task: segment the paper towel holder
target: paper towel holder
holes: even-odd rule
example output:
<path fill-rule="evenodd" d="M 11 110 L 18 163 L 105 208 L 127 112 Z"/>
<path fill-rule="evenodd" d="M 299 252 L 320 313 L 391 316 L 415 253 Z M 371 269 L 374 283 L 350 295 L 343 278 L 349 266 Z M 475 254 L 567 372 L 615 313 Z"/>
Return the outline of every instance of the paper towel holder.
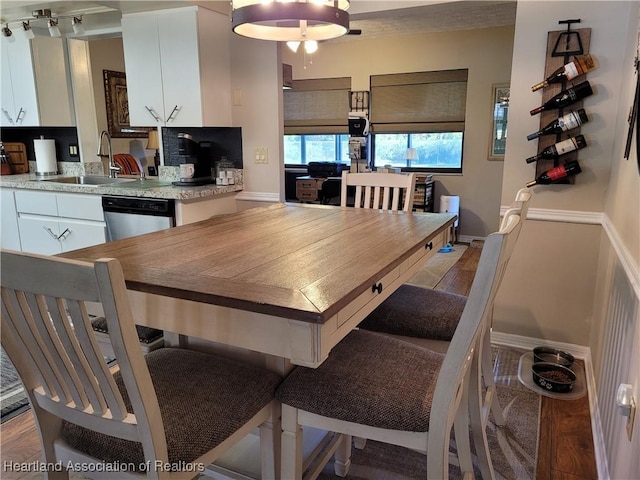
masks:
<path fill-rule="evenodd" d="M 34 151 L 36 163 L 36 176 L 50 176 L 58 174 L 57 167 L 57 161 L 55 145 L 55 139 L 45 139 L 43 134 L 39 139 L 34 139 Z"/>

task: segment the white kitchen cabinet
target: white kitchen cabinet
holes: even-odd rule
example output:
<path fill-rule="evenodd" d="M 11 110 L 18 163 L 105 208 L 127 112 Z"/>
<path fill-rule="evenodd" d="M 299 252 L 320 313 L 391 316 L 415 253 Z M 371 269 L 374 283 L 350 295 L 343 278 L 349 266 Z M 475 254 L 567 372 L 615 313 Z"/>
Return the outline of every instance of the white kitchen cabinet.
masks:
<path fill-rule="evenodd" d="M 22 251 L 51 255 L 106 242 L 106 226 L 101 204 L 101 196 L 66 193 L 42 192 L 23 190 L 17 190 L 15 194 L 16 207 L 20 240 Z"/>
<path fill-rule="evenodd" d="M 17 217 L 14 194 L 14 190 L 4 188 L 0 190 L 0 248 L 20 251 L 21 249 Z"/>
<path fill-rule="evenodd" d="M 33 39 L 16 38 L 12 43 L 3 36 L 2 40 L 1 101 L 0 126 L 74 126 L 75 119 L 65 42 L 63 38 L 37 36 Z"/>
<path fill-rule="evenodd" d="M 122 15 L 122 29 L 130 119 L 131 125 L 140 126 L 200 127 L 205 126 L 231 126 L 231 96 L 229 44 L 230 24 L 228 16 L 196 6 L 182 8 Z"/>

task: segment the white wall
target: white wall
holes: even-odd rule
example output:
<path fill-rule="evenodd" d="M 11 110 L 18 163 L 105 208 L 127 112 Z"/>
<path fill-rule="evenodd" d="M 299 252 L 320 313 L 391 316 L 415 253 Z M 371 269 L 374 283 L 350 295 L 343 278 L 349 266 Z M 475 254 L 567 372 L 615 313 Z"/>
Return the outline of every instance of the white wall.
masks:
<path fill-rule="evenodd" d="M 230 33 L 231 37 L 232 111 L 233 125 L 242 128 L 244 175 L 244 190 L 238 195 L 239 209 L 260 205 L 255 202 L 276 202 L 284 200 L 284 169 L 282 147 L 283 130 L 282 113 L 282 77 L 280 64 L 278 43 L 249 39 Z M 255 164 L 255 152 L 257 148 L 266 148 L 268 152 L 268 164 Z"/>
<path fill-rule="evenodd" d="M 435 210 L 439 210 L 439 195 L 459 195 L 461 200 L 459 234 L 466 237 L 484 237 L 498 228 L 502 175 L 502 162 L 487 160 L 492 112 L 492 84 L 508 82 L 510 78 L 513 37 L 513 26 L 473 30 L 397 36 L 368 39 L 360 39 L 356 36 L 347 36 L 333 41 L 321 42 L 318 51 L 306 59 L 301 51 L 295 54 L 284 46 L 282 55 L 283 62 L 293 65 L 293 79 L 344 77 L 352 77 L 352 90 L 369 90 L 369 76 L 379 74 L 469 68 L 462 175 L 436 175 Z"/>

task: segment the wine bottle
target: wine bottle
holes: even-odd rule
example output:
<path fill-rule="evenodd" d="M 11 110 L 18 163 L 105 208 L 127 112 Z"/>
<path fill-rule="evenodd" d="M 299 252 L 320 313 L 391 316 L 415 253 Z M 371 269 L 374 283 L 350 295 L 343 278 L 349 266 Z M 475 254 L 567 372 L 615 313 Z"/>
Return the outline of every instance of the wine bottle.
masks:
<path fill-rule="evenodd" d="M 587 145 L 583 135 L 579 135 L 564 140 L 550 146 L 549 146 L 535 156 L 526 159 L 526 163 L 530 163 L 542 159 L 555 159 L 564 154 L 586 147 Z"/>
<path fill-rule="evenodd" d="M 573 161 L 568 162 L 563 165 L 550 169 L 543 173 L 534 180 L 527 183 L 526 186 L 530 188 L 535 185 L 543 185 L 555 183 L 577 174 L 581 172 L 581 168 L 577 161 L 573 160 Z"/>
<path fill-rule="evenodd" d="M 596 68 L 596 64 L 590 54 L 586 54 L 584 55 L 576 56 L 573 61 L 559 68 L 543 81 L 531 87 L 532 91 L 536 91 L 549 85 L 555 83 L 559 83 L 565 80 L 569 81 Z"/>
<path fill-rule="evenodd" d="M 553 97 L 541 106 L 529 111 L 532 116 L 546 110 L 561 108 L 569 106 L 593 94 L 590 82 L 586 81 L 577 85 L 567 88 Z"/>
<path fill-rule="evenodd" d="M 580 110 L 570 112 L 554 120 L 538 131 L 527 136 L 527 140 L 531 140 L 537 138 L 543 135 L 561 133 L 576 128 L 589 121 L 589 120 L 584 109 L 578 109 Z"/>

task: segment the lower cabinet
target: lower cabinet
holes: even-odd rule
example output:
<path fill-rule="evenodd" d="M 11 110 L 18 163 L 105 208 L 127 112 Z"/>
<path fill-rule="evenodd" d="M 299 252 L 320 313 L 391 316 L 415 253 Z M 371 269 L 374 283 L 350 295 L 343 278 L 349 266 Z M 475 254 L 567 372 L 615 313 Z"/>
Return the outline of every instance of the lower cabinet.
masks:
<path fill-rule="evenodd" d="M 5 249 L 20 251 L 21 249 L 18 225 L 15 203 L 14 190 L 4 188 L 0 190 L 0 248 Z"/>
<path fill-rule="evenodd" d="M 100 195 L 90 195 L 16 190 L 15 195 L 15 202 L 18 219 L 18 226 L 22 251 L 50 255 L 86 247 L 106 242 L 106 226 L 102 209 Z"/>

